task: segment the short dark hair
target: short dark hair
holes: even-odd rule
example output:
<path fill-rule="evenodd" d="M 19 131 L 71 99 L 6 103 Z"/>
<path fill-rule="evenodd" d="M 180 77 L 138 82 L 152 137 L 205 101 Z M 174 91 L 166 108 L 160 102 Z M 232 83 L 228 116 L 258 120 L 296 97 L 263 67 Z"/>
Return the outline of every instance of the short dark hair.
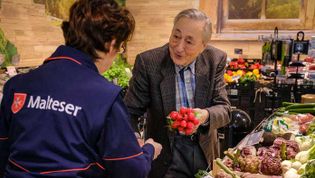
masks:
<path fill-rule="evenodd" d="M 174 24 L 175 24 L 182 18 L 187 18 L 199 21 L 204 21 L 205 23 L 203 30 L 203 41 L 205 44 L 208 43 L 211 37 L 212 30 L 210 18 L 203 12 L 197 9 L 192 8 L 190 9 L 186 9 L 182 11 L 176 16 L 174 20 Z"/>
<path fill-rule="evenodd" d="M 125 42 L 130 39 L 133 33 L 135 26 L 135 21 L 132 15 L 128 10 L 124 8 L 119 6 L 114 0 L 78 0 L 71 6 L 70 10 L 69 21 L 64 21 L 62 24 L 62 28 L 65 40 L 65 44 L 80 50 L 92 56 L 94 61 L 99 57 L 96 52 L 96 50 L 101 51 L 106 53 L 109 52 L 109 48 L 104 44 L 110 42 L 114 39 L 116 39 L 115 48 L 119 49 L 121 44 Z"/>

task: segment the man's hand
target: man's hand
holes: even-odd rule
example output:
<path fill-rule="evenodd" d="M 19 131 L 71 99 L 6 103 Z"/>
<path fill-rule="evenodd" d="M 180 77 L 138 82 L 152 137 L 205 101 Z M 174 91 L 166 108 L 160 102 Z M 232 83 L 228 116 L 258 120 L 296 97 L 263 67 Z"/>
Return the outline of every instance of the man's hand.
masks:
<path fill-rule="evenodd" d="M 137 132 L 134 133 L 136 137 L 140 147 L 142 147 L 144 144 L 144 139 L 142 138 L 141 137 L 139 133 Z"/>
<path fill-rule="evenodd" d="M 138 142 L 140 147 L 142 147 L 144 144 L 144 140 L 142 139 L 137 139 Z"/>
<path fill-rule="evenodd" d="M 150 144 L 154 147 L 154 156 L 153 160 L 157 158 L 160 153 L 162 149 L 162 145 L 156 142 L 151 138 L 149 138 L 149 139 L 145 141 L 145 144 L 149 143 Z"/>
<path fill-rule="evenodd" d="M 199 125 L 201 125 L 207 122 L 209 118 L 209 113 L 206 109 L 194 108 L 193 111 L 196 112 L 197 116 L 198 120 L 199 118 L 199 123 L 198 127 L 197 127 L 198 129 Z"/>

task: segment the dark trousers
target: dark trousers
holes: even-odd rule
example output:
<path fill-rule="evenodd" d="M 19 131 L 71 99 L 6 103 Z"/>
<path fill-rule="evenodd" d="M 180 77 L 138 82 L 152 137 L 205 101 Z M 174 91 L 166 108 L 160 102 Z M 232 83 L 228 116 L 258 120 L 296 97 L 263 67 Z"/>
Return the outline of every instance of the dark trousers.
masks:
<path fill-rule="evenodd" d="M 196 135 L 192 137 L 188 136 L 178 135 L 176 135 L 174 139 L 173 147 L 172 152 L 172 161 L 170 166 L 165 176 L 165 178 L 194 178 L 194 176 L 200 169 L 202 170 L 206 170 L 208 166 L 208 165 L 203 152 L 198 142 L 198 139 Z"/>

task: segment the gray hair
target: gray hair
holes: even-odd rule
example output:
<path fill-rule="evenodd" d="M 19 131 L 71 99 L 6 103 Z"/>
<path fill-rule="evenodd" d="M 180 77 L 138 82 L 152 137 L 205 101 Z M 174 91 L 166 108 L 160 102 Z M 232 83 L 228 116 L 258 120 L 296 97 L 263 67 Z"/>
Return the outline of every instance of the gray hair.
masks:
<path fill-rule="evenodd" d="M 205 13 L 197 9 L 191 8 L 192 9 L 187 9 L 182 11 L 176 16 L 174 20 L 174 24 L 176 24 L 180 19 L 185 17 L 191 19 L 200 21 L 204 21 L 205 23 L 205 25 L 203 31 L 203 41 L 205 44 L 209 42 L 211 37 L 212 30 L 211 26 L 212 26 L 210 19 Z"/>

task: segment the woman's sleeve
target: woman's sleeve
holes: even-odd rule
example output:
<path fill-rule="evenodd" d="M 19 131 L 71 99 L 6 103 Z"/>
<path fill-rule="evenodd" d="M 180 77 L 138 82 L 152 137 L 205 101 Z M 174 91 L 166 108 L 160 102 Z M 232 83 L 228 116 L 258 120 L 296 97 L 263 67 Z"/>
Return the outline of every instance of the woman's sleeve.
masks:
<path fill-rule="evenodd" d="M 0 151 L 0 177 L 3 175 L 8 158 L 9 154 L 9 143 L 8 141 L 9 127 L 10 107 L 9 107 L 12 101 L 8 98 L 11 98 L 12 97 L 9 92 L 8 85 L 9 82 L 6 82 L 8 83 L 4 86 L 3 93 L 3 98 L 0 105 Z"/>
<path fill-rule="evenodd" d="M 141 148 L 139 145 L 129 121 L 129 116 L 126 107 L 123 102 L 120 96 L 115 100 L 107 117 L 106 118 L 104 129 L 101 135 L 101 137 L 97 145 L 99 152 L 100 156 L 102 157 L 103 163 L 107 173 L 112 177 L 116 177 L 123 178 L 132 177 L 143 178 L 147 176 L 151 168 L 151 163 L 153 158 L 154 152 L 154 147 L 150 144 L 146 144 Z"/>

